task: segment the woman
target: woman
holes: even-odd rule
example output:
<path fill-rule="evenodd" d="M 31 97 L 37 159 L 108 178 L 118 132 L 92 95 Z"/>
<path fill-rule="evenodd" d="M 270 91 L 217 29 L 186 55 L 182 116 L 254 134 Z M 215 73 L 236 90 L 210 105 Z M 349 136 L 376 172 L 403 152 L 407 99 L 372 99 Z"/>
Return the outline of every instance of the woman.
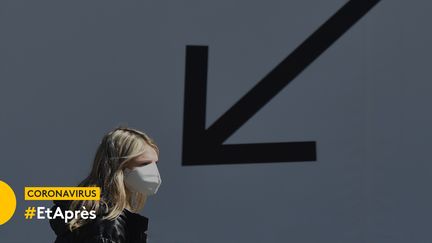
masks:
<path fill-rule="evenodd" d="M 58 208 L 63 211 L 68 210 L 82 210 L 93 211 L 96 215 L 96 219 L 75 218 L 66 223 L 63 218 L 56 218 L 50 219 L 50 224 L 57 237 L 55 243 L 77 242 L 114 243 L 125 243 L 146 242 L 147 236 L 148 218 L 137 213 L 143 208 L 148 196 L 156 193 L 161 183 L 160 175 L 156 164 L 158 160 L 159 150 L 153 139 L 144 133 L 135 129 L 119 126 L 104 136 L 96 152 L 91 172 L 79 185 L 84 187 L 97 186 L 101 188 L 101 195 L 100 200 L 76 200 L 72 201 L 54 200 L 54 206 L 50 209 L 54 212 Z"/>

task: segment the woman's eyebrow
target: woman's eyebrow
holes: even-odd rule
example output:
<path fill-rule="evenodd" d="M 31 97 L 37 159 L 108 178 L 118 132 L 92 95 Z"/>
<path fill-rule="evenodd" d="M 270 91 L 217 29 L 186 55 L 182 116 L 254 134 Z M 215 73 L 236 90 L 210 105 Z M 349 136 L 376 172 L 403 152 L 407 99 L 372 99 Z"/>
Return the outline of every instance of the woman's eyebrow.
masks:
<path fill-rule="evenodd" d="M 139 161 L 136 162 L 140 163 L 145 163 L 152 162 L 152 160 L 143 160 Z"/>
<path fill-rule="evenodd" d="M 145 159 L 147 160 L 138 161 L 138 163 L 144 163 L 153 162 L 153 160 L 149 159 Z M 157 160 L 154 162 L 156 163 L 159 161 Z"/>

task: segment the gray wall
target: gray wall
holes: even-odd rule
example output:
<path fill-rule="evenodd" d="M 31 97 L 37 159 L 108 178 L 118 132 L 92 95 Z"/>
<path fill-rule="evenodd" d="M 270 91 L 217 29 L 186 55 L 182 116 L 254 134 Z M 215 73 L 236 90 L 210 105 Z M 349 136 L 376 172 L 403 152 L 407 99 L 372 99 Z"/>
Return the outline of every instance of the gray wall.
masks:
<path fill-rule="evenodd" d="M 207 111 L 207 127 L 222 114 L 346 2 L 342 0 L 198 1 L 2 1 L 0 5 L 0 144 L 1 162 L 0 179 L 10 184 L 17 194 L 17 210 L 11 221 L 0 227 L 0 242 L 52 242 L 55 237 L 46 220 L 24 220 L 23 213 L 27 206 L 50 206 L 51 202 L 23 201 L 23 186 L 73 186 L 87 174 L 96 148 L 103 134 L 118 124 L 126 124 L 144 130 L 157 141 L 161 149 L 159 166 L 163 182 L 157 195 L 149 200 L 142 214 L 149 217 L 149 243 L 215 243 L 346 242 L 383 243 L 429 242 L 432 198 L 429 192 L 432 167 L 430 163 L 431 115 L 428 105 L 432 102 L 430 65 L 431 49 L 431 1 L 382 1 L 233 135 L 225 143 L 246 143 L 300 141 L 316 141 L 318 161 L 310 162 L 181 166 L 185 45 L 209 45 L 209 61 Z"/>

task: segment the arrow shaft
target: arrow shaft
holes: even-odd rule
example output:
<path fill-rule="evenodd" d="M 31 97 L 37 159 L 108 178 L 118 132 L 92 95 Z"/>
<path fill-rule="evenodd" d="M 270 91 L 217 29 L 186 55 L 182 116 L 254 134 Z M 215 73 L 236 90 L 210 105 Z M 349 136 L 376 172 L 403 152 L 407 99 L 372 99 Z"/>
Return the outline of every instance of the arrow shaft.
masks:
<path fill-rule="evenodd" d="M 210 126 L 207 130 L 207 135 L 211 138 L 214 143 L 222 143 L 249 119 L 307 67 L 359 20 L 377 4 L 381 0 L 352 0 L 347 3 L 323 24 L 309 37 L 289 55 L 248 92 Z M 200 82 L 204 82 L 203 78 Z"/>

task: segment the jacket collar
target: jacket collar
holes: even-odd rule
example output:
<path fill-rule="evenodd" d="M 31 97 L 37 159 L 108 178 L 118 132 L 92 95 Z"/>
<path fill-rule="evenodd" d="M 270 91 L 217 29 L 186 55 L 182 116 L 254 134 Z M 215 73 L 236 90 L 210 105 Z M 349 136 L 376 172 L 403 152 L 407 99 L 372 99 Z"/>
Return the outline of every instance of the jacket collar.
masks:
<path fill-rule="evenodd" d="M 125 208 L 119 216 L 119 220 L 124 220 L 131 229 L 133 228 L 138 231 L 144 233 L 148 230 L 148 218 L 137 213 L 132 212 Z M 68 226 L 64 221 L 64 219 L 58 218 L 50 219 L 50 225 L 53 231 L 58 235 L 62 235 L 70 233 Z M 51 209 L 54 215 L 56 209 L 60 207 L 62 211 L 68 210 L 70 205 L 72 201 L 68 200 L 53 200 L 54 205 Z"/>

